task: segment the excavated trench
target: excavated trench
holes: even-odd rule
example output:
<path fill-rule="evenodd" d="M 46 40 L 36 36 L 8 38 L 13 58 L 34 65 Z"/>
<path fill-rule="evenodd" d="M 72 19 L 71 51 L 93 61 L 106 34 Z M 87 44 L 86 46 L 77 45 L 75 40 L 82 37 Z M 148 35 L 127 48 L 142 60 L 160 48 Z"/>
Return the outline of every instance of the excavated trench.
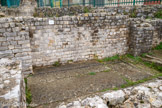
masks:
<path fill-rule="evenodd" d="M 137 63 L 129 62 L 132 60 L 128 59 L 121 59 L 123 60 L 118 60 L 101 63 L 95 60 L 88 61 L 84 62 L 79 62 L 70 64 L 66 64 L 58 67 L 43 67 L 35 68 L 34 71 L 35 74 L 29 77 L 28 78 L 28 88 L 30 89 L 32 96 L 32 101 L 31 105 L 32 105 L 37 108 L 54 108 L 61 102 L 66 101 L 70 99 L 74 99 L 78 97 L 98 93 L 108 88 L 120 87 L 122 85 L 127 83 L 125 79 L 128 79 L 134 81 L 142 80 L 142 79 L 150 77 L 160 72 L 148 67 L 141 63 Z M 162 52 L 161 51 L 155 56 L 158 57 L 162 55 L 158 54 Z"/>

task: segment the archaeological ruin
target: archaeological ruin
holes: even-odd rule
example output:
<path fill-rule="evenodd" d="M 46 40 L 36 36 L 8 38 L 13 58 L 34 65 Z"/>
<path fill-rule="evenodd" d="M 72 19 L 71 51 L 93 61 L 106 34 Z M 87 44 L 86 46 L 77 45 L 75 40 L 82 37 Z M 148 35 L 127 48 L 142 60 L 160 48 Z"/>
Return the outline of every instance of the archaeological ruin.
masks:
<path fill-rule="evenodd" d="M 54 84 L 56 81 L 56 86 L 61 85 L 61 84 L 66 86 L 70 80 L 62 81 L 64 84 L 60 83 L 54 77 L 58 75 L 58 79 L 67 74 L 70 75 L 69 78 L 79 76 L 84 76 L 90 73 L 91 77 L 96 75 L 98 69 L 103 72 L 108 70 L 109 68 L 116 69 L 115 64 L 107 67 L 107 63 L 92 63 L 91 68 L 87 68 L 86 66 L 90 65 L 89 61 L 97 59 L 97 60 L 101 60 L 105 58 L 116 56 L 120 58 L 128 54 L 133 55 L 133 57 L 138 57 L 149 52 L 162 42 L 162 19 L 157 17 L 157 12 L 162 13 L 162 5 L 157 3 L 162 3 L 157 1 L 154 5 L 121 6 L 116 6 L 112 7 L 100 5 L 96 7 L 90 6 L 77 6 L 65 7 L 58 5 L 62 8 L 41 7 L 37 7 L 36 2 L 28 1 L 22 1 L 19 7 L 11 8 L 0 6 L 0 108 L 25 108 L 30 107 L 41 108 L 66 108 L 134 108 L 133 100 L 137 100 L 135 104 L 139 103 L 136 108 L 162 108 L 162 82 L 161 78 L 155 80 L 135 87 L 125 88 L 121 90 L 113 91 L 82 98 L 80 100 L 76 99 L 64 103 L 51 106 L 39 106 L 55 102 L 70 99 L 73 97 L 81 96 L 86 92 L 89 93 L 93 93 L 101 90 L 97 85 L 97 81 L 101 83 L 105 83 L 102 88 L 102 89 L 109 88 L 108 83 L 106 83 L 108 76 L 105 76 L 106 72 L 99 79 L 103 79 L 103 81 L 98 81 L 97 78 L 92 81 L 95 82 L 96 86 L 88 89 L 83 93 L 80 89 L 81 95 L 77 88 L 82 87 L 84 88 L 81 83 L 77 83 L 75 87 L 78 91 L 76 96 L 68 96 L 76 91 L 70 91 L 67 85 L 66 89 L 64 90 L 68 92 L 63 99 L 59 97 L 63 93 L 62 86 L 57 87 L 55 92 Z M 32 77 L 28 79 L 28 80 L 32 93 L 37 93 L 37 92 L 44 93 L 47 88 L 40 88 L 51 84 L 51 90 L 43 97 L 40 93 L 38 97 L 33 94 L 33 99 L 31 103 L 35 105 L 29 107 L 27 91 L 27 84 L 24 79 L 31 75 Z M 130 78 L 135 78 L 143 79 L 142 75 L 146 77 L 150 76 L 155 71 L 147 68 L 138 69 L 131 65 L 131 69 L 127 70 L 136 72 L 131 74 Z M 160 74 L 158 78 L 161 74 L 162 59 L 159 51 L 158 59 Z M 44 84 L 43 80 L 51 79 L 54 82 Z M 66 67 L 62 67 L 51 68 L 52 65 L 59 65 L 61 64 Z M 51 96 L 58 93 L 57 99 L 46 95 L 53 93 Z M 46 67 L 46 71 L 54 72 L 46 75 L 42 67 Z M 74 68 L 74 73 L 66 73 L 62 74 L 61 72 L 73 70 Z M 82 61 L 87 62 L 79 65 L 77 68 L 77 63 Z M 124 83 L 123 79 L 117 78 L 118 82 Z M 71 66 L 65 66 L 71 62 L 75 64 Z M 124 75 L 129 76 L 129 74 L 126 73 L 120 74 L 118 76 Z M 143 75 L 145 70 L 151 73 Z M 82 80 L 74 80 L 73 83 L 83 81 Z M 111 88 L 114 88 L 113 84 L 117 84 L 113 81 Z M 120 69 L 113 72 L 120 73 Z M 116 73 L 112 74 L 112 81 Z M 128 64 L 120 67 L 128 67 L 129 63 Z M 47 100 L 49 101 L 45 103 L 43 99 Z M 126 71 L 121 69 L 121 73 Z M 40 84 L 41 84 L 37 89 L 36 86 Z M 82 69 L 83 67 L 88 69 L 86 70 Z M 137 72 L 141 73 L 136 76 Z M 61 73 L 59 77 L 58 71 Z M 72 76 L 78 72 L 79 74 Z M 41 76 L 42 72 L 45 76 Z M 78 70 L 75 70 L 75 65 Z M 91 88 L 96 89 L 91 91 Z M 84 81 L 88 80 L 83 78 Z M 85 74 L 81 73 L 85 71 Z M 86 87 L 92 84 L 88 84 Z"/>

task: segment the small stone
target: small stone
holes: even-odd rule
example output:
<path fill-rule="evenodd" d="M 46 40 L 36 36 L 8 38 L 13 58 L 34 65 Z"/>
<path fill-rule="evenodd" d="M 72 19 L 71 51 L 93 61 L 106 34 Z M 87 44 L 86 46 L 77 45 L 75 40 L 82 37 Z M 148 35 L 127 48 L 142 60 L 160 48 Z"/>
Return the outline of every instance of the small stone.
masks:
<path fill-rule="evenodd" d="M 151 108 L 151 105 L 149 103 L 146 103 L 142 104 L 138 104 L 137 108 Z M 127 108 L 129 108 L 128 106 Z"/>
<path fill-rule="evenodd" d="M 159 89 L 160 90 L 162 91 L 162 86 L 160 86 Z"/>
<path fill-rule="evenodd" d="M 5 80 L 4 82 L 5 84 L 9 84 L 11 82 L 9 80 Z"/>
<path fill-rule="evenodd" d="M 119 91 L 110 92 L 112 93 L 107 93 L 102 96 L 103 98 L 104 99 L 109 102 L 110 105 L 115 105 L 123 103 L 123 102 L 125 99 L 125 93 L 121 90 L 117 90 Z"/>
<path fill-rule="evenodd" d="M 2 84 L 0 84 L 0 88 L 3 88 L 5 86 Z"/>
<path fill-rule="evenodd" d="M 5 17 L 5 14 L 0 12 L 0 17 Z"/>
<path fill-rule="evenodd" d="M 64 104 L 63 106 L 59 106 L 59 108 L 67 108 Z"/>
<path fill-rule="evenodd" d="M 75 106 L 81 106 L 81 103 L 78 101 L 74 101 L 73 104 Z"/>

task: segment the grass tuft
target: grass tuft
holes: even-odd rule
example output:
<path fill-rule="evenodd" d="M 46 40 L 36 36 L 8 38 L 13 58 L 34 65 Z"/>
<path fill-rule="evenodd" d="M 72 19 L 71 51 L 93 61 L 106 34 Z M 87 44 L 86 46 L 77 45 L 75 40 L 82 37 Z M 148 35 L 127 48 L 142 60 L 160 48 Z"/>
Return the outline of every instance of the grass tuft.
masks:
<path fill-rule="evenodd" d="M 25 87 L 26 99 L 27 104 L 30 104 L 32 101 L 32 95 L 30 89 L 28 88 L 27 83 L 28 83 L 27 78 L 24 78 L 25 83 Z"/>
<path fill-rule="evenodd" d="M 121 88 L 124 88 L 136 85 L 142 83 L 143 83 L 147 81 L 151 80 L 155 78 L 157 78 L 161 76 L 162 76 L 162 74 L 161 73 L 157 74 L 153 76 L 139 80 L 134 82 L 126 78 L 123 79 L 128 83 L 121 85 Z"/>
<path fill-rule="evenodd" d="M 83 11 L 85 12 L 83 13 L 89 13 L 90 11 L 88 7 L 84 7 Z"/>
<path fill-rule="evenodd" d="M 54 63 L 53 66 L 57 67 L 61 66 L 61 63 L 58 61 Z"/>
<path fill-rule="evenodd" d="M 154 63 L 147 62 L 143 62 L 143 64 L 158 71 L 161 73 L 162 73 L 162 66 L 158 65 L 157 65 Z"/>
<path fill-rule="evenodd" d="M 162 50 L 162 42 L 159 42 L 161 43 L 154 48 L 156 50 Z"/>
<path fill-rule="evenodd" d="M 96 75 L 96 73 L 94 72 L 90 72 L 89 75 Z"/>
<path fill-rule="evenodd" d="M 99 59 L 96 61 L 101 62 L 106 62 L 110 61 L 119 60 L 120 59 L 119 55 L 114 55 L 116 56 L 108 57 L 107 57 L 103 59 Z"/>
<path fill-rule="evenodd" d="M 157 78 L 162 76 L 162 73 L 158 73 L 160 74 L 157 74 L 153 76 L 146 78 L 145 78 L 141 80 L 136 81 L 134 82 L 130 80 L 127 78 L 123 78 L 126 82 L 127 83 L 122 85 L 118 88 L 116 87 L 114 88 L 109 88 L 101 90 L 100 92 L 103 92 L 111 90 L 118 90 L 122 88 L 126 88 L 132 86 L 139 85 L 137 84 L 143 83 L 150 80 Z"/>
<path fill-rule="evenodd" d="M 104 70 L 103 72 L 110 72 L 110 69 L 106 69 L 108 70 Z"/>
<path fill-rule="evenodd" d="M 157 11 L 154 15 L 156 17 L 154 18 L 158 18 L 162 19 L 162 10 Z"/>

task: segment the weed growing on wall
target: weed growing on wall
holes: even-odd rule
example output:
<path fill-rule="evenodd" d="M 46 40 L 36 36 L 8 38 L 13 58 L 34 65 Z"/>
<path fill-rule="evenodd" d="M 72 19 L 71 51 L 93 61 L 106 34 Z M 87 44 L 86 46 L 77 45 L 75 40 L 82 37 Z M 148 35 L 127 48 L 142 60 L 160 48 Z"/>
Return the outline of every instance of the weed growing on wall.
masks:
<path fill-rule="evenodd" d="M 136 8 L 135 6 L 130 14 L 131 19 L 132 18 L 136 18 L 137 16 Z"/>
<path fill-rule="evenodd" d="M 60 16 L 57 12 L 55 16 L 57 17 L 61 17 Z"/>
<path fill-rule="evenodd" d="M 162 10 L 157 11 L 154 15 L 156 17 L 154 18 L 158 18 L 162 19 Z"/>
<path fill-rule="evenodd" d="M 39 14 L 35 12 L 33 14 L 34 17 L 39 17 Z"/>
<path fill-rule="evenodd" d="M 83 8 L 84 13 L 89 13 L 91 11 L 87 8 L 89 7 L 84 7 L 84 10 Z"/>

